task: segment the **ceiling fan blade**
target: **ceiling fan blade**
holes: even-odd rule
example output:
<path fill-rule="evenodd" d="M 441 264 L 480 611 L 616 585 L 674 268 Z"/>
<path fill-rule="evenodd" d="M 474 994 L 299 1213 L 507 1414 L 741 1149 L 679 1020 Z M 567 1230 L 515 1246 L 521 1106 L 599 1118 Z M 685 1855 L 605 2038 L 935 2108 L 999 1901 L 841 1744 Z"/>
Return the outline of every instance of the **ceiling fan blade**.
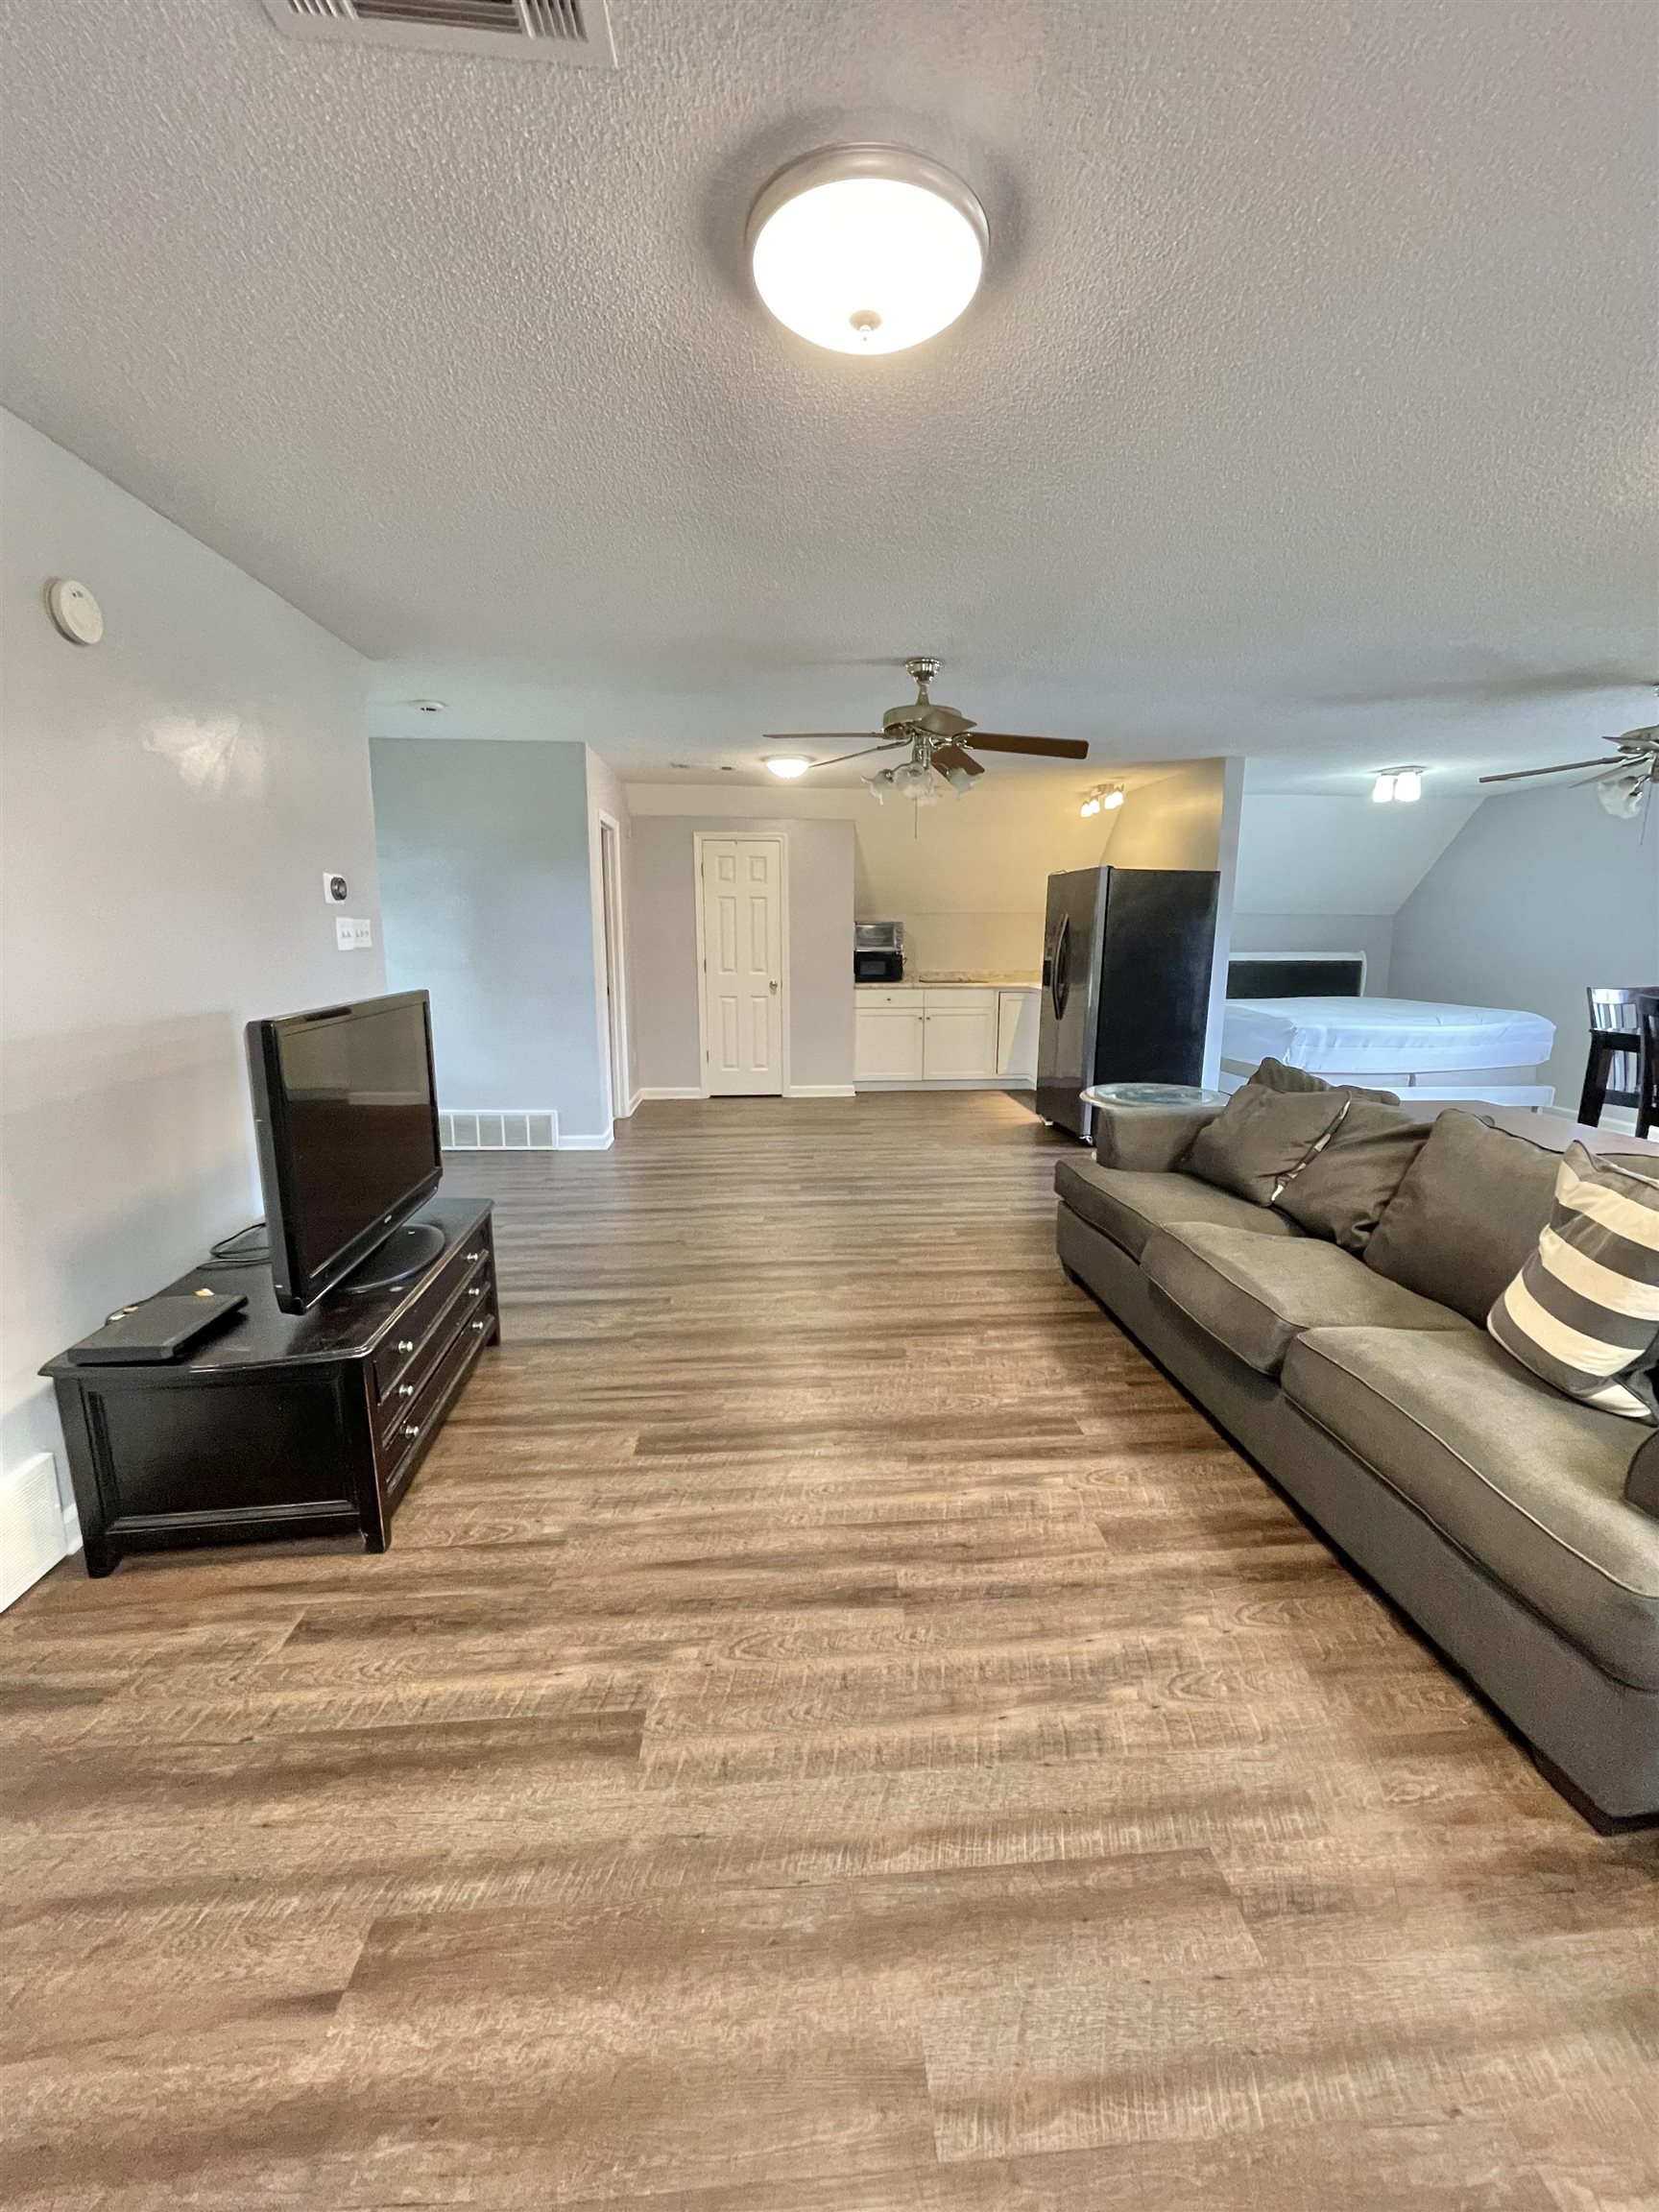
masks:
<path fill-rule="evenodd" d="M 979 750 L 1068 759 L 1086 759 L 1089 754 L 1089 744 L 1085 741 L 994 733 L 974 729 L 965 734 L 961 742 Z"/>
<path fill-rule="evenodd" d="M 960 744 L 953 743 L 936 749 L 932 757 L 932 765 L 943 776 L 953 770 L 965 771 L 972 778 L 985 773 L 984 766 L 974 758 Z"/>
<path fill-rule="evenodd" d="M 1483 783 L 1500 782 L 1565 772 L 1585 767 L 1612 768 L 1621 765 L 1617 757 L 1611 758 L 1588 759 L 1529 770 L 1509 772 L 1482 777 L 1478 781 Z"/>
<path fill-rule="evenodd" d="M 866 747 L 855 752 L 834 757 L 829 759 L 813 761 L 810 765 L 812 770 L 869 756 L 875 753 L 896 749 L 897 744 L 902 743 L 907 747 L 907 741 L 894 741 Z"/>
<path fill-rule="evenodd" d="M 857 742 L 872 738 L 880 739 L 880 732 L 867 731 L 858 733 L 845 732 L 828 733 L 824 732 L 805 733 L 765 733 L 761 741 L 766 743 L 840 742 Z"/>

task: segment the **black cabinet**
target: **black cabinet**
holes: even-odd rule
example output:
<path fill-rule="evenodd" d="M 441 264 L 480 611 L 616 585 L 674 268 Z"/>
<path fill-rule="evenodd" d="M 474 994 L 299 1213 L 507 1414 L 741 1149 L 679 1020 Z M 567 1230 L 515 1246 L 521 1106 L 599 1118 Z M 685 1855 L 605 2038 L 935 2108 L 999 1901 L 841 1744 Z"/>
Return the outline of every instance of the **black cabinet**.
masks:
<path fill-rule="evenodd" d="M 268 1267 L 260 1265 L 184 1276 L 166 1289 L 186 1295 L 201 1286 L 247 1294 L 246 1309 L 191 1355 L 168 1365 L 75 1366 L 62 1355 L 43 1370 L 55 1382 L 90 1575 L 107 1575 L 129 1551 L 361 1531 L 368 1550 L 386 1549 L 391 1517 L 484 1347 L 500 1340 L 490 1206 L 438 1198 L 417 1217 L 442 1233 L 442 1247 L 407 1284 L 357 1292 L 343 1286 L 303 1315 L 278 1310 Z"/>

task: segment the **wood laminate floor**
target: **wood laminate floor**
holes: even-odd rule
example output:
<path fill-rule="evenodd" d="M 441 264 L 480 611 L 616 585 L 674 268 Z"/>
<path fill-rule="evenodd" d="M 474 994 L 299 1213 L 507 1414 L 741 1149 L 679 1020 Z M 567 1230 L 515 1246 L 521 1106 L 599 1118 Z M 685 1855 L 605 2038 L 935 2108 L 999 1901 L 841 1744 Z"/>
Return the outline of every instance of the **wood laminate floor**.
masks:
<path fill-rule="evenodd" d="M 1659 1836 L 1600 1840 L 1547 1788 L 1495 1720 L 1055 1266 L 1049 1176 L 1060 1141 L 1000 1094 L 645 1106 L 608 1155 L 457 1159 L 454 1184 L 497 1197 L 508 1343 L 482 1367 L 400 1514 L 386 1557 L 322 1546 L 133 1562 L 101 1584 L 65 1565 L 0 1620 L 0 2200 L 14 2210 L 545 2205 L 603 2212 L 1630 2212 L 1659 2204 Z"/>

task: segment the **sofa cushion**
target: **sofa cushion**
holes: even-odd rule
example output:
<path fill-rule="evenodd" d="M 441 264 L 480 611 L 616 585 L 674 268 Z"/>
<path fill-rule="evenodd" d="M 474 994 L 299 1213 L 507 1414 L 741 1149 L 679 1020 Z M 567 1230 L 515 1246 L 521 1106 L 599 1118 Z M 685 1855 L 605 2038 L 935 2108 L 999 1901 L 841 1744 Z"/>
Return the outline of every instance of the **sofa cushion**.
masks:
<path fill-rule="evenodd" d="M 1616 1678 L 1646 1690 L 1659 1689 L 1659 1524 L 1625 1500 L 1622 1489 L 1647 1431 L 1562 1397 L 1519 1367 L 1480 1331 L 1412 1332 L 1331 1327 L 1306 1332 L 1290 1348 L 1282 1373 L 1285 1395 L 1423 1513 L 1438 1530 Z"/>
<path fill-rule="evenodd" d="M 1141 1264 L 1158 1289 L 1241 1360 L 1263 1375 L 1277 1376 L 1292 1341 L 1306 1329 L 1326 1325 L 1469 1332 L 1472 1325 L 1458 1315 L 1365 1269 L 1357 1259 L 1331 1243 L 1306 1237 L 1285 1241 L 1240 1228 L 1190 1221 L 1162 1230 L 1148 1240 Z"/>
<path fill-rule="evenodd" d="M 1483 1326 L 1492 1305 L 1534 1249 L 1551 1209 L 1559 1156 L 1455 1109 L 1439 1115 L 1363 1251 L 1364 1264 Z"/>
<path fill-rule="evenodd" d="M 1651 1365 L 1659 1340 L 1659 1158 L 1643 1174 L 1609 1161 L 1598 1162 L 1580 1142 L 1573 1142 L 1557 1169 L 1553 1206 L 1537 1246 L 1490 1310 L 1488 1332 L 1510 1355 L 1557 1390 L 1609 1412 L 1652 1423 L 1659 1408 Z"/>
<path fill-rule="evenodd" d="M 1288 1177 L 1272 1202 L 1311 1235 L 1331 1239 L 1350 1253 L 1360 1254 L 1428 1138 L 1428 1126 L 1393 1107 L 1357 1096 L 1327 1142 Z"/>
<path fill-rule="evenodd" d="M 1227 1226 L 1245 1226 L 1265 1237 L 1299 1238 L 1301 1234 L 1288 1219 L 1184 1174 L 1111 1169 L 1086 1158 L 1062 1158 L 1055 1166 L 1054 1187 L 1063 1201 L 1085 1221 L 1107 1236 L 1138 1261 L 1151 1234 L 1170 1222 L 1206 1221 Z"/>
<path fill-rule="evenodd" d="M 1284 1180 L 1305 1162 L 1343 1115 L 1348 1103 L 1343 1094 L 1326 1089 L 1311 1093 L 1278 1091 L 1251 1081 L 1231 1095 L 1223 1111 L 1198 1132 L 1182 1164 L 1190 1174 L 1266 1208 Z"/>

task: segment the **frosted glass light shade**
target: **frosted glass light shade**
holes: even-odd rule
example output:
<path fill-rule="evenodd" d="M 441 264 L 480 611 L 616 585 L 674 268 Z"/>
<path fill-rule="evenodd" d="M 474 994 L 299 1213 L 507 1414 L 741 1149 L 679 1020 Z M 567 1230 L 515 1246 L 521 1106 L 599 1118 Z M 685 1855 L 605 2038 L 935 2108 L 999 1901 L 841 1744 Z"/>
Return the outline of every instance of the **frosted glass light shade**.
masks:
<path fill-rule="evenodd" d="M 788 327 L 820 347 L 848 353 L 879 355 L 908 349 L 933 336 L 959 317 L 979 288 L 988 243 L 988 228 L 981 205 L 966 184 L 939 165 L 894 148 L 826 149 L 791 165 L 773 179 L 756 203 L 748 228 L 755 286 L 771 313 Z"/>

